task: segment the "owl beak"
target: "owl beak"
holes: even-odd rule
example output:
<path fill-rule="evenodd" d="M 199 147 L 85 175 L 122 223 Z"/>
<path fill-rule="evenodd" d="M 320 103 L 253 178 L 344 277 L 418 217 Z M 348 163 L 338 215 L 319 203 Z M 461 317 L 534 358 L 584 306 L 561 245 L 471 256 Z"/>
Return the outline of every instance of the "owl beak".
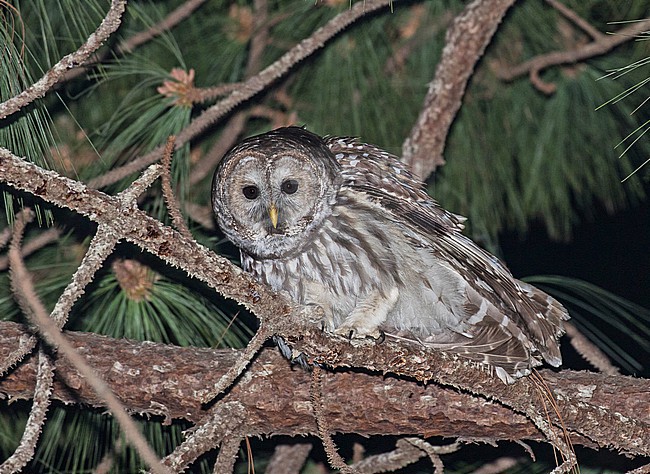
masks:
<path fill-rule="evenodd" d="M 274 229 L 277 228 L 278 218 L 278 210 L 274 204 L 272 204 L 269 210 L 269 215 Z"/>

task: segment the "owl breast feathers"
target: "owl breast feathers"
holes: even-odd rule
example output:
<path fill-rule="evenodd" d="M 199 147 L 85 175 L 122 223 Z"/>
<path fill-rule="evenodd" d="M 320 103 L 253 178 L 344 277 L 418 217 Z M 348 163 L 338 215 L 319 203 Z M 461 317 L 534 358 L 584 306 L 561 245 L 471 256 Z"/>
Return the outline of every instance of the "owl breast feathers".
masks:
<path fill-rule="evenodd" d="M 425 191 L 423 186 L 395 156 L 373 146 L 348 138 L 330 137 L 322 138 L 299 127 L 286 127 L 250 138 L 228 151 L 214 174 L 212 202 L 217 221 L 224 234 L 241 249 L 242 267 L 275 290 L 287 292 L 298 303 L 322 307 L 324 329 L 351 338 L 379 337 L 381 333 L 422 343 L 433 348 L 454 353 L 491 368 L 506 384 L 530 373 L 530 368 L 541 364 L 541 357 L 554 367 L 562 364 L 558 340 L 563 333 L 562 322 L 569 314 L 556 300 L 530 285 L 515 279 L 500 261 L 461 234 L 464 219 L 441 208 Z"/>

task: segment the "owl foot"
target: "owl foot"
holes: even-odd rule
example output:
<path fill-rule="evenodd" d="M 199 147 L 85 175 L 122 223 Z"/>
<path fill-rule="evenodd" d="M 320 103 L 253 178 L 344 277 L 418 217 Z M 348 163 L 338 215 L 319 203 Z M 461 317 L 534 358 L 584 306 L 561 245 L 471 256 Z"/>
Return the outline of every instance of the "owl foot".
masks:
<path fill-rule="evenodd" d="M 334 330 L 334 334 L 344 337 L 348 339 L 356 339 L 371 338 L 382 343 L 385 338 L 384 332 L 377 328 L 372 329 L 374 330 L 368 331 L 365 327 L 363 329 L 344 325 Z"/>
<path fill-rule="evenodd" d="M 386 320 L 388 313 L 392 310 L 396 303 L 399 295 L 399 290 L 395 287 L 384 293 L 377 290 L 373 291 L 361 302 L 354 309 L 342 323 L 341 325 L 334 330 L 335 334 L 352 339 L 362 339 L 368 337 L 382 341 L 385 337 L 383 333 L 379 328 Z"/>

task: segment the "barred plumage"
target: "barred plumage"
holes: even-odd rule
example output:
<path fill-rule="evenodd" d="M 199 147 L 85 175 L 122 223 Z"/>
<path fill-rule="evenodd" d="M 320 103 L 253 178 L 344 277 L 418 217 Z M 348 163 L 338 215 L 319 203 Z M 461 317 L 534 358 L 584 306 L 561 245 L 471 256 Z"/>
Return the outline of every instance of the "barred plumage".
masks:
<path fill-rule="evenodd" d="M 287 127 L 247 139 L 227 153 L 216 171 L 213 186 L 213 206 L 218 223 L 227 237 L 240 248 L 243 268 L 277 290 L 287 291 L 298 303 L 319 305 L 324 311 L 324 328 L 347 337 L 379 337 L 381 332 L 459 354 L 481 364 L 488 364 L 504 382 L 510 383 L 541 363 L 541 357 L 555 367 L 561 363 L 558 341 L 567 312 L 557 301 L 534 287 L 513 278 L 499 260 L 461 234 L 464 219 L 445 210 L 427 195 L 422 185 L 394 155 L 350 138 L 329 137 L 324 139 L 299 127 Z"/>

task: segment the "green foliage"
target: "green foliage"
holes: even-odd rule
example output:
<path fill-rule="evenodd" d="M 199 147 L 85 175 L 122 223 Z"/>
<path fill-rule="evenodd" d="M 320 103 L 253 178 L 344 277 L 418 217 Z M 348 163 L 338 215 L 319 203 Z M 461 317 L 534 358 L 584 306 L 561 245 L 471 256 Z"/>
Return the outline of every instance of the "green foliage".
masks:
<path fill-rule="evenodd" d="M 55 143 L 52 133 L 49 115 L 45 109 L 35 108 L 15 119 L 11 118 L 0 120 L 0 144 L 20 156 L 29 156 L 42 166 L 48 167 L 47 159 L 49 147 Z M 0 52 L 0 103 L 13 97 L 34 81 L 29 70 L 24 67 L 25 52 L 30 53 L 26 45 L 21 43 L 23 38 L 20 18 L 12 17 L 12 21 L 2 21 L 6 16 L 0 14 L 0 42 L 3 46 Z M 14 214 L 14 199 L 9 193 L 2 192 L 7 219 L 11 221 Z M 37 213 L 41 220 L 40 206 Z"/>
<path fill-rule="evenodd" d="M 32 472 L 53 473 L 82 473 L 91 472 L 100 462 L 108 460 L 112 467 L 111 472 L 123 472 L 134 473 L 146 468 L 136 453 L 124 438 L 117 424 L 109 414 L 91 410 L 77 410 L 73 408 L 55 405 L 44 428 L 43 437 L 44 442 L 40 443 L 36 454 Z M 137 425 L 161 456 L 169 452 L 183 440 L 183 430 L 189 428 L 188 423 L 175 423 L 166 427 L 159 420 L 151 421 L 138 420 Z M 206 461 L 198 462 L 194 472 L 208 473 L 210 471 Z"/>
<path fill-rule="evenodd" d="M 146 296 L 141 299 L 135 299 L 129 295 L 129 289 L 123 290 L 114 271 L 101 276 L 93 291 L 83 302 L 72 323 L 75 329 L 103 334 L 113 337 L 155 341 L 183 346 L 224 347 L 243 347 L 250 334 L 234 316 L 225 314 L 223 310 L 210 299 L 164 276 L 158 275 L 142 266 L 149 275 L 151 288 L 145 290 Z"/>
<path fill-rule="evenodd" d="M 644 308 L 588 282 L 574 278 L 552 275 L 525 277 L 526 281 L 542 289 L 562 301 L 570 310 L 572 321 L 580 332 L 600 348 L 619 366 L 628 372 L 637 375 L 648 374 L 650 368 L 647 364 L 650 359 L 650 310 Z M 633 354 L 628 347 L 636 347 Z"/>

